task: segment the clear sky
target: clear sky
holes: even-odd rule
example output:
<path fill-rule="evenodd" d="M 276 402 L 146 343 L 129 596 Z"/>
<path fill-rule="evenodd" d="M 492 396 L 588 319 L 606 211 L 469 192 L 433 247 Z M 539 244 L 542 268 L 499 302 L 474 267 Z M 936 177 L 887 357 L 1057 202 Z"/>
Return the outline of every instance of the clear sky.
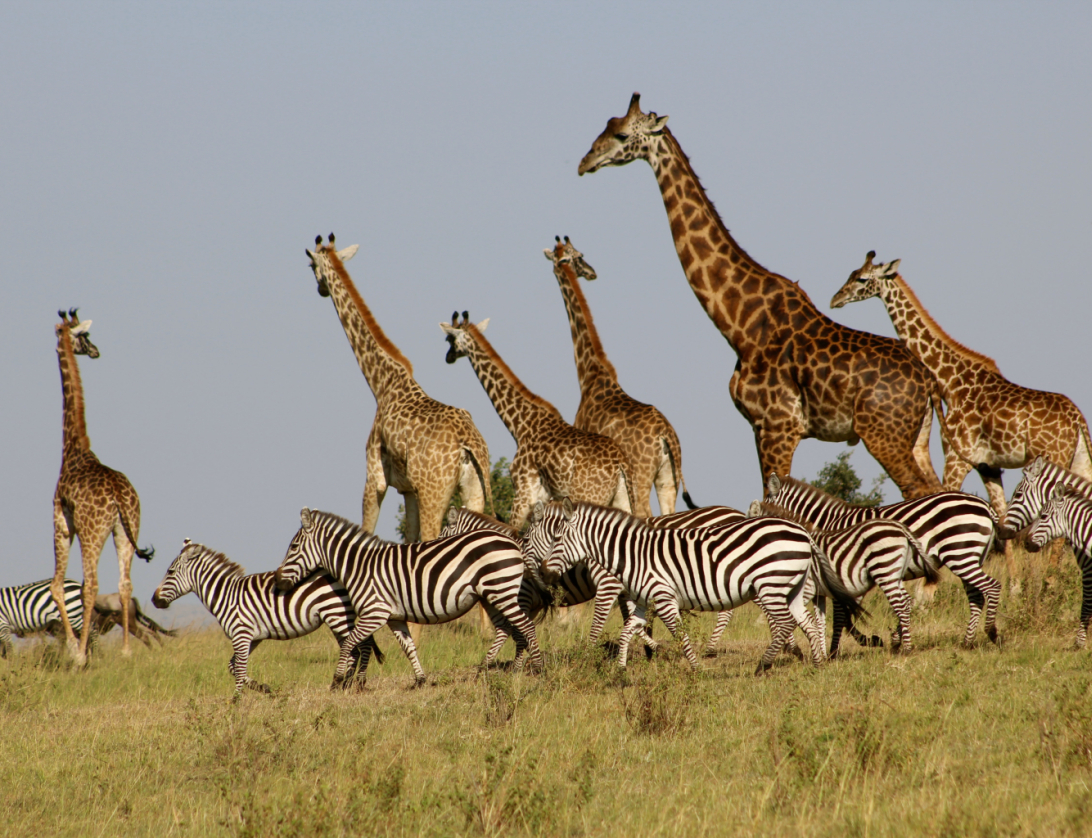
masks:
<path fill-rule="evenodd" d="M 1092 5 L 1085 3 L 440 3 L 86 3 L 0 3 L 0 292 L 6 323 L 0 334 L 0 527 L 0 586 L 52 576 L 52 497 L 61 459 L 61 397 L 53 331 L 58 307 L 79 306 L 102 357 L 81 362 L 92 448 L 104 463 L 128 474 L 142 500 L 141 544 L 155 543 L 156 560 L 134 565 L 135 593 L 146 601 L 186 536 L 225 552 L 252 572 L 276 568 L 306 505 L 360 519 L 365 442 L 376 408 L 329 300 L 318 297 L 304 251 L 319 232 L 362 247 L 349 268 L 364 298 L 432 397 L 470 410 L 494 457 L 513 455 L 515 446 L 465 360 L 448 367 L 439 322 L 466 308 L 476 321 L 490 316 L 489 338 L 527 386 L 573 418 L 579 396 L 564 305 L 542 250 L 566 233 L 600 274 L 585 290 L 607 351 L 630 395 L 660 407 L 679 433 L 688 488 L 697 502 L 745 506 L 762 492 L 752 433 L 727 396 L 735 355 L 695 301 L 679 266 L 654 178 L 643 161 L 578 179 L 576 165 L 610 116 L 621 115 L 636 89 L 644 107 L 671 116 L 670 125 L 736 239 L 763 265 L 800 282 L 821 310 L 870 248 L 884 260 L 902 258 L 902 274 L 951 336 L 992 357 L 1016 383 L 1064 393 L 1092 410 L 1092 380 L 1086 367 L 1092 230 Z M 837 310 L 835 319 L 863 330 L 894 334 L 880 301 Z M 798 450 L 793 473 L 810 478 L 845 446 L 808 441 Z M 112 541 L 100 561 L 102 591 L 116 590 L 117 565 Z M 386 497 L 378 533 L 392 538 L 399 495 Z M 879 470 L 862 445 L 851 460 L 867 479 Z M 77 548 L 68 575 L 81 578 Z M 965 488 L 985 494 L 974 474 Z"/>

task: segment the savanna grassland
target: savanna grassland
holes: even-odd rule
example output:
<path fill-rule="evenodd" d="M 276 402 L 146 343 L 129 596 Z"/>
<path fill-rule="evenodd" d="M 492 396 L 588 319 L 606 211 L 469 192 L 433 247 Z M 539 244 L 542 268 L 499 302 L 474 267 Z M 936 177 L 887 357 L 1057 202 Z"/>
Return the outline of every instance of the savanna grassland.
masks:
<path fill-rule="evenodd" d="M 377 636 L 389 659 L 373 668 L 364 693 L 330 693 L 327 688 L 338 651 L 327 630 L 295 642 L 262 644 L 251 660 L 251 675 L 276 687 L 272 697 L 250 692 L 234 704 L 226 665 L 231 649 L 219 629 L 198 630 L 121 660 L 116 636 L 109 638 L 87 672 L 71 671 L 51 643 L 27 642 L 0 665 L 0 815 L 5 835 L 557 835 L 1056 836 L 1092 834 L 1092 658 L 1072 649 L 1079 599 L 1079 576 L 1068 552 L 1060 564 L 1018 552 L 1013 580 L 997 556 L 987 568 L 1006 582 L 1002 608 L 1003 647 L 956 648 L 966 619 L 966 602 L 959 583 L 946 573 L 931 603 L 915 611 L 915 652 L 904 657 L 847 643 L 844 658 L 816 671 L 784 655 L 767 678 L 751 675 L 769 635 L 754 605 L 739 610 L 717 655 L 695 675 L 670 641 L 651 662 L 636 654 L 627 675 L 619 675 L 603 650 L 585 648 L 586 622 L 549 618 L 539 627 L 547 671 L 533 676 L 478 668 L 488 644 L 473 619 L 423 630 L 420 657 L 430 677 L 427 687 L 411 690 L 412 673 L 386 628 Z M 893 621 L 883 601 L 869 596 L 870 626 L 886 635 Z M 711 615 L 690 617 L 691 637 L 701 643 L 713 628 Z M 617 636 L 617 615 L 607 634 Z"/>

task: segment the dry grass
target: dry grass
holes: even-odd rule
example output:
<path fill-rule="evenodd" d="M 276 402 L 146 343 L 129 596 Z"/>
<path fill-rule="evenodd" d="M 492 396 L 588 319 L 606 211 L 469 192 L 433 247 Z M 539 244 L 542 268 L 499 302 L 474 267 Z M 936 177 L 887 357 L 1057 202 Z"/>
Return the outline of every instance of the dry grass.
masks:
<path fill-rule="evenodd" d="M 1086 835 L 1092 828 L 1092 679 L 1088 653 L 1071 650 L 1079 598 L 1074 563 L 1018 557 L 1019 594 L 1003 599 L 1003 648 L 958 649 L 966 608 L 960 585 L 946 577 L 929 607 L 916 613 L 914 654 L 904 657 L 845 645 L 845 659 L 816 671 L 786 657 L 762 680 L 751 675 L 768 635 L 753 606 L 739 611 L 719 656 L 693 675 L 671 643 L 651 663 L 636 658 L 623 676 L 600 651 L 583 647 L 586 626 L 548 623 L 540 629 L 548 670 L 538 677 L 477 668 L 488 644 L 471 622 L 425 629 L 420 652 L 431 682 L 412 690 L 412 673 L 387 632 L 380 639 L 390 656 L 359 695 L 327 692 L 337 650 L 326 633 L 290 643 L 265 643 L 252 659 L 252 674 L 277 688 L 272 697 L 250 694 L 234 705 L 226 665 L 230 646 L 217 630 L 198 631 L 124 661 L 110 641 L 88 672 L 74 672 L 45 644 L 26 645 L 0 665 L 0 719 L 5 735 L 0 767 L 0 808 L 8 835 L 472 835 L 549 834 L 896 836 Z M 875 625 L 894 624 L 880 599 L 868 601 Z M 713 628 L 711 616 L 692 618 L 696 643 Z M 1004 562 L 995 559 L 990 571 L 1005 579 Z"/>

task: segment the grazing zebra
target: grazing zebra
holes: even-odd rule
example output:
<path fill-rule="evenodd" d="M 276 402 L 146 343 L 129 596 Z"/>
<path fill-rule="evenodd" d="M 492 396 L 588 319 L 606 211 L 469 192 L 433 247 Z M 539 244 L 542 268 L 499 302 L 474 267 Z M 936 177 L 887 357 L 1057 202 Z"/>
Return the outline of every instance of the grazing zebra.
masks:
<path fill-rule="evenodd" d="M 61 615 L 52 596 L 51 590 L 52 578 L 44 581 L 0 589 L 0 656 L 6 657 L 12 646 L 12 635 L 20 636 L 40 631 L 52 632 L 57 629 L 64 630 Z M 82 632 L 83 621 L 82 584 L 66 578 L 63 585 L 65 607 L 74 632 Z M 90 642 L 94 644 L 98 633 L 94 633 Z"/>
<path fill-rule="evenodd" d="M 970 618 L 962 644 L 969 648 L 974 640 L 984 602 L 986 606 L 985 630 L 991 641 L 998 642 L 996 616 L 1001 585 L 981 569 L 997 531 L 1002 538 L 1011 538 L 1012 532 L 999 524 L 995 512 L 985 500 L 962 492 L 946 491 L 881 507 L 866 507 L 850 505 L 802 481 L 771 474 L 767 484 L 767 500 L 809 520 L 820 528 L 830 530 L 841 529 L 864 520 L 883 518 L 900 522 L 920 541 L 929 556 L 952 571 L 962 581 L 970 606 Z M 908 578 L 917 578 L 927 573 L 924 567 L 912 561 L 908 567 Z"/>
<path fill-rule="evenodd" d="M 908 572 L 919 571 L 934 581 L 937 574 L 922 545 L 901 522 L 885 519 L 873 519 L 862 521 L 840 530 L 822 530 L 802 517 L 772 503 L 754 501 L 748 513 L 752 517 L 765 515 L 792 521 L 806 528 L 829 559 L 834 570 L 844 587 L 859 600 L 875 586 L 880 587 L 898 619 L 898 627 L 892 638 L 893 647 L 909 653 L 912 648 L 910 626 L 911 600 L 902 583 Z M 847 629 L 860 645 L 882 646 L 882 640 L 874 635 L 870 640 L 856 630 L 842 604 L 835 599 L 832 636 L 829 657 L 837 658 L 842 631 Z M 817 593 L 824 598 L 828 593 L 817 585 Z M 817 604 L 817 617 L 823 612 Z"/>
<path fill-rule="evenodd" d="M 153 638 L 162 646 L 162 636 L 175 637 L 178 631 L 166 629 L 147 616 L 142 610 L 136 597 L 129 598 L 128 632 L 150 648 L 152 641 L 148 638 Z M 122 607 L 120 593 L 97 594 L 92 619 L 100 636 L 107 634 L 116 626 L 122 626 Z"/>
<path fill-rule="evenodd" d="M 1006 523 L 1012 530 L 1019 531 L 1031 525 L 1039 517 L 1055 486 L 1060 485 L 1071 487 L 1087 498 L 1092 499 L 1092 483 L 1060 466 L 1054 464 L 1040 456 L 1024 468 L 1022 479 L 1014 491 L 1007 510 Z"/>
<path fill-rule="evenodd" d="M 370 645 L 359 650 L 352 646 L 346 648 L 346 639 L 354 623 L 355 615 L 347 592 L 336 580 L 325 574 L 315 574 L 287 593 L 276 590 L 273 572 L 244 575 L 244 569 L 220 553 L 186 539 L 180 553 L 171 564 L 151 600 L 157 608 L 164 609 L 181 596 L 193 592 L 216 619 L 230 640 L 234 652 L 227 665 L 235 683 L 235 698 L 239 697 L 244 687 L 269 694 L 271 688 L 250 678 L 247 673 L 249 655 L 265 639 L 283 640 L 306 636 L 324 624 L 332 631 L 344 654 L 358 657 L 362 672 L 373 650 L 381 664 L 384 658 L 377 646 Z"/>
<path fill-rule="evenodd" d="M 823 638 L 805 602 L 810 573 L 820 572 L 828 589 L 854 612 L 860 608 L 832 573 L 828 562 L 804 528 L 786 521 L 767 518 L 747 519 L 714 529 L 656 529 L 623 512 L 585 503 L 572 504 L 566 499 L 561 507 L 565 521 L 543 570 L 549 580 L 579 560 L 600 564 L 623 583 L 624 589 L 642 610 L 651 602 L 662 620 L 681 643 L 688 660 L 695 669 L 698 661 L 680 621 L 681 610 L 724 610 L 755 599 L 769 620 L 772 639 L 755 672 L 762 674 L 791 636 L 796 624 L 806 632 L 816 666 L 824 659 Z M 627 623 L 620 640 L 619 666 L 624 668 L 631 634 L 644 620 L 640 610 Z"/>
<path fill-rule="evenodd" d="M 1092 614 L 1092 501 L 1080 488 L 1057 482 L 1053 487 L 1049 498 L 1043 507 L 1039 518 L 1034 523 L 1028 535 L 1029 544 L 1037 550 L 1054 538 L 1065 537 L 1073 548 L 1082 576 L 1082 603 L 1075 645 L 1079 650 L 1086 645 L 1087 630 Z"/>
<path fill-rule="evenodd" d="M 383 541 L 340 516 L 302 508 L 301 525 L 276 573 L 278 587 L 287 588 L 319 568 L 337 578 L 348 591 L 357 615 L 356 625 L 348 637 L 353 645 L 368 639 L 382 624 L 390 625 L 412 665 L 418 686 L 426 679 L 405 621 L 433 625 L 457 619 L 481 601 L 496 628 L 504 627 L 516 639 L 519 668 L 524 647 L 529 649 L 532 667 L 543 668 L 533 622 L 521 610 L 518 599 L 524 575 L 524 565 L 519 543 L 508 535 L 490 530 L 480 530 L 421 543 L 395 544 Z M 343 645 L 334 682 L 344 677 L 349 665 L 347 647 Z"/>

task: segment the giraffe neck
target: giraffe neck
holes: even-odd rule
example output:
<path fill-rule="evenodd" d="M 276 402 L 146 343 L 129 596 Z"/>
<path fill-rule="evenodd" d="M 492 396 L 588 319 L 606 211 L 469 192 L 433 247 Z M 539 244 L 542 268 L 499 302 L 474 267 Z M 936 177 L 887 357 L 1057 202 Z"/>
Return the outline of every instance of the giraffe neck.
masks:
<path fill-rule="evenodd" d="M 561 421 L 561 414 L 552 404 L 531 392 L 510 369 L 479 330 L 472 324 L 467 324 L 465 328 L 472 338 L 467 355 L 482 385 L 500 417 L 518 444 L 531 433 L 541 420 L 548 415 Z"/>
<path fill-rule="evenodd" d="M 808 296 L 797 284 L 768 271 L 747 254 L 732 237 L 700 183 L 685 154 L 669 129 L 665 128 L 649 152 L 648 159 L 659 185 L 679 258 L 693 291 L 708 314 L 738 354 L 765 344 L 771 338 L 770 329 L 782 325 L 794 312 L 803 310 L 808 315 L 821 316 Z M 778 290 L 793 296 L 792 310 L 771 311 L 770 301 Z"/>
<path fill-rule="evenodd" d="M 574 358 L 582 393 L 586 392 L 603 379 L 616 383 L 617 375 L 602 346 L 591 314 L 579 284 L 579 279 L 570 263 L 555 265 L 554 272 L 562 293 L 569 321 L 574 350 Z"/>
<path fill-rule="evenodd" d="M 901 275 L 896 275 L 893 280 L 881 282 L 881 298 L 898 335 L 938 380 L 943 398 L 949 401 L 955 392 L 965 386 L 976 386 L 975 374 L 982 370 L 1001 375 L 994 361 L 960 344 L 945 333 L 920 302 Z"/>
<path fill-rule="evenodd" d="M 340 259 L 332 251 L 328 256 L 332 269 L 326 278 L 328 288 L 344 330 L 363 374 L 378 403 L 381 407 L 396 395 L 408 393 L 423 394 L 423 390 L 414 378 L 412 364 L 387 337 L 364 302 Z"/>
<path fill-rule="evenodd" d="M 60 330 L 57 349 L 61 377 L 63 398 L 63 447 L 65 454 L 89 451 L 91 446 L 86 429 L 82 383 L 68 328 Z"/>

